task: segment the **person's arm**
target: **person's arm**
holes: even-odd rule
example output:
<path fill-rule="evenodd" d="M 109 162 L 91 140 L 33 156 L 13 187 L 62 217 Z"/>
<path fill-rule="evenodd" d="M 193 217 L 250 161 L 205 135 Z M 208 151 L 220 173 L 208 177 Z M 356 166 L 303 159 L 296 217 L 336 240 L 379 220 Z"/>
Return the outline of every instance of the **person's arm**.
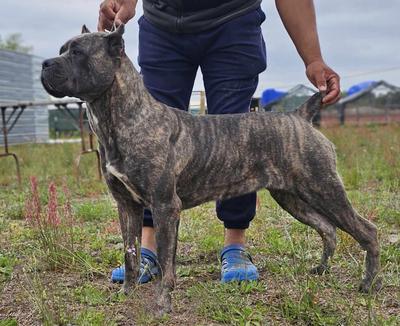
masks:
<path fill-rule="evenodd" d="M 322 57 L 317 31 L 314 4 L 312 0 L 275 0 L 276 6 L 282 21 L 298 52 L 306 67 L 306 74 L 309 80 L 322 92 L 327 92 L 323 100 L 324 104 L 332 104 L 339 100 L 340 96 L 340 79 L 337 73 L 325 64 Z"/>
<path fill-rule="evenodd" d="M 98 29 L 99 31 L 103 31 L 106 29 L 111 29 L 114 23 L 118 26 L 122 23 L 126 24 L 130 19 L 134 17 L 136 8 L 137 0 L 106 0 L 101 3 L 99 12 Z"/>

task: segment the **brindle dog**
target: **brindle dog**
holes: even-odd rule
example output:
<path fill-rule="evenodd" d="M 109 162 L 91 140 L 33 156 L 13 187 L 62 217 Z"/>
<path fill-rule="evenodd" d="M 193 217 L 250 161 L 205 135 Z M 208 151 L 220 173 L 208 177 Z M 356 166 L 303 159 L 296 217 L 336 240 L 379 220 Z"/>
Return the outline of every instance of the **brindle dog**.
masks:
<path fill-rule="evenodd" d="M 47 91 L 56 97 L 73 96 L 86 100 L 90 124 L 98 139 L 104 177 L 117 204 L 125 247 L 125 276 L 124 289 L 129 290 L 135 283 L 138 276 L 140 256 L 140 244 L 144 206 L 152 210 L 156 234 L 158 259 L 162 271 L 161 292 L 158 302 L 163 311 L 169 311 L 171 307 L 170 293 L 175 283 L 175 261 L 180 211 L 208 201 L 232 197 L 266 188 L 281 207 L 297 219 L 315 229 L 321 236 L 323 243 L 323 252 L 320 264 L 311 271 L 320 275 L 328 269 L 328 259 L 333 255 L 336 244 L 336 226 L 350 234 L 366 252 L 366 274 L 360 285 L 360 290 L 364 292 L 380 287 L 380 282 L 376 278 L 379 268 L 379 247 L 376 227 L 357 213 L 352 207 L 346 195 L 343 184 L 336 170 L 336 161 L 334 145 L 311 125 L 311 119 L 321 107 L 321 94 L 314 95 L 296 111 L 288 114 L 272 113 L 259 113 L 195 117 L 187 113 L 167 106 L 155 100 L 145 87 L 141 77 L 125 54 L 122 36 L 125 28 L 122 24 L 112 33 L 91 33 L 84 27 L 81 35 L 73 38 L 62 46 L 59 57 L 43 61 L 42 82 Z"/>

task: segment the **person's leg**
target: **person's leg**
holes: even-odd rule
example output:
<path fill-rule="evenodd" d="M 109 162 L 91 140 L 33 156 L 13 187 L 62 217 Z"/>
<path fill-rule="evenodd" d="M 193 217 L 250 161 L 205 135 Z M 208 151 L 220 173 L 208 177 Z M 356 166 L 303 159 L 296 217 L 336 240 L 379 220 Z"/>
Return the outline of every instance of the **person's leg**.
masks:
<path fill-rule="evenodd" d="M 172 107 L 184 110 L 188 109 L 192 89 L 198 66 L 192 59 L 190 53 L 183 53 L 182 49 L 188 48 L 185 38 L 161 30 L 155 27 L 143 17 L 139 21 L 139 55 L 138 60 L 145 85 L 153 97 L 159 101 Z M 156 244 L 151 213 L 149 210 L 145 210 L 144 217 L 144 226 L 142 234 L 142 246 L 156 252 Z"/>
<path fill-rule="evenodd" d="M 246 240 L 245 233 L 245 229 L 225 228 L 224 241 L 224 247 L 225 247 L 232 244 L 239 244 L 245 246 Z"/>
<path fill-rule="evenodd" d="M 265 18 L 264 13 L 259 9 L 222 25 L 213 32 L 213 41 L 207 51 L 201 64 L 201 69 L 203 74 L 207 100 L 207 106 L 209 114 L 228 114 L 249 112 L 250 102 L 258 83 L 258 76 L 266 67 L 266 54 L 264 41 L 261 32 L 260 25 Z M 244 253 L 245 237 L 245 230 L 255 215 L 256 201 L 256 192 L 217 202 L 216 209 L 218 218 L 224 222 L 225 229 L 225 247 L 222 253 L 222 259 L 227 258 L 228 262 L 223 261 L 222 281 L 256 279 L 258 274 L 248 255 Z"/>
<path fill-rule="evenodd" d="M 198 68 L 198 64 L 193 56 L 193 47 L 190 41 L 190 37 L 167 32 L 159 29 L 153 25 L 142 16 L 139 20 L 139 50 L 138 61 L 145 86 L 153 97 L 157 100 L 169 106 L 183 110 L 188 110 L 189 104 L 194 82 Z"/>
<path fill-rule="evenodd" d="M 153 97 L 159 101 L 172 107 L 184 110 L 188 109 L 192 89 L 198 66 L 192 56 L 193 48 L 189 39 L 181 36 L 163 31 L 155 27 L 142 16 L 139 20 L 139 55 L 138 59 L 144 83 L 147 88 Z M 142 233 L 142 258 L 140 283 L 145 283 L 151 280 L 153 274 L 158 272 L 156 252 L 156 243 L 152 217 L 150 210 L 146 209 L 144 212 L 144 217 Z M 123 281 L 124 271 L 124 265 L 113 270 L 111 278 L 114 282 L 119 282 Z"/>

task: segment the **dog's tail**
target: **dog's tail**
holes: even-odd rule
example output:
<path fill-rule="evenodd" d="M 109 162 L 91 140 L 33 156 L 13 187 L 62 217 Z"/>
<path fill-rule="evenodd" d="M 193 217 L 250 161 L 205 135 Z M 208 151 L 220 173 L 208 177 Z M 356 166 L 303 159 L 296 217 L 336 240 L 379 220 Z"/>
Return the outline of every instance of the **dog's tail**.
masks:
<path fill-rule="evenodd" d="M 321 110 L 322 106 L 322 99 L 325 95 L 326 94 L 322 92 L 318 92 L 311 97 L 295 111 L 299 116 L 310 122 L 311 122 L 314 116 Z"/>

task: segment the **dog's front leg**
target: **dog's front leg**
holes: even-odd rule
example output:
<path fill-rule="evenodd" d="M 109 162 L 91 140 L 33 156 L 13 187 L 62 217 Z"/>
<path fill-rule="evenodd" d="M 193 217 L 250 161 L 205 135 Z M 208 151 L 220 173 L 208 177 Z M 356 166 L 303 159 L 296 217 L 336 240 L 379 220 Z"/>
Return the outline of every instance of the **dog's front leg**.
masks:
<path fill-rule="evenodd" d="M 125 270 L 125 276 L 123 288 L 123 292 L 127 293 L 133 288 L 139 276 L 140 260 L 140 249 L 143 220 L 143 213 L 144 209 L 142 205 L 134 201 L 132 195 L 121 180 L 108 170 L 105 163 L 105 154 L 103 146 L 99 146 L 103 175 L 112 194 L 117 203 L 121 230 L 124 242 Z"/>
<path fill-rule="evenodd" d="M 122 202 L 118 201 L 118 208 L 122 230 L 125 223 L 126 231 L 125 235 L 123 234 L 124 243 L 125 273 L 123 288 L 124 293 L 129 293 L 136 283 L 138 278 L 140 265 L 140 251 L 141 237 L 143 218 L 143 207 L 132 200 L 128 202 Z"/>
<path fill-rule="evenodd" d="M 123 287 L 124 293 L 128 294 L 136 284 L 139 275 L 140 261 L 140 249 L 143 218 L 143 206 L 135 202 L 122 184 L 117 180 L 113 179 L 113 182 L 107 182 L 113 185 L 110 189 L 117 203 L 120 223 L 124 244 L 125 272 L 125 277 Z"/>
<path fill-rule="evenodd" d="M 171 311 L 171 292 L 174 288 L 175 284 L 175 274 L 176 270 L 175 263 L 177 244 L 179 222 L 179 218 L 181 207 L 179 198 L 176 197 L 168 203 L 159 203 L 153 210 L 153 219 L 155 228 L 157 245 L 157 250 L 158 258 L 161 270 L 160 295 L 158 301 L 161 314 L 167 313 Z"/>

